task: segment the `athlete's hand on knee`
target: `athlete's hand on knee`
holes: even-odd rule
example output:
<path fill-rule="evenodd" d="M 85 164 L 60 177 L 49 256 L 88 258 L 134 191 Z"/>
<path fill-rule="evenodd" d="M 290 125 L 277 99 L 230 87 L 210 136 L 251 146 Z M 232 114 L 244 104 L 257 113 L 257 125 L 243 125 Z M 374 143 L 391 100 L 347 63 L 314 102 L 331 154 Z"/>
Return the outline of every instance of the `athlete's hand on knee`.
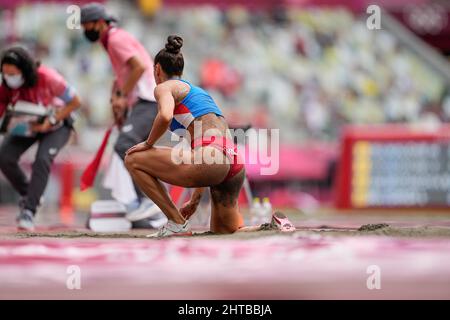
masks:
<path fill-rule="evenodd" d="M 142 142 L 130 148 L 126 153 L 126 155 L 129 155 L 136 152 L 139 152 L 151 149 L 153 147 L 151 146 L 145 142 Z"/>

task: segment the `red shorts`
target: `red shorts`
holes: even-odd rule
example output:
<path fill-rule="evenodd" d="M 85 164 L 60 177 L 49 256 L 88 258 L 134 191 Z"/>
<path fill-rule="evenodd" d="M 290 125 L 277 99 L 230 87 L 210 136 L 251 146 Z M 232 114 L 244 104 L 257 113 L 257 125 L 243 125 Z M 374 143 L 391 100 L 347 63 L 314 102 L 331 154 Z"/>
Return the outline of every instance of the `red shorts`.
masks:
<path fill-rule="evenodd" d="M 238 153 L 237 146 L 231 141 L 225 137 L 209 136 L 211 137 L 203 137 L 195 139 L 191 144 L 192 149 L 193 149 L 199 146 L 205 147 L 206 146 L 210 146 L 222 151 L 225 156 L 227 156 L 230 161 L 230 168 L 227 176 L 225 177 L 224 182 L 230 179 L 240 172 L 244 167 L 244 165 Z"/>

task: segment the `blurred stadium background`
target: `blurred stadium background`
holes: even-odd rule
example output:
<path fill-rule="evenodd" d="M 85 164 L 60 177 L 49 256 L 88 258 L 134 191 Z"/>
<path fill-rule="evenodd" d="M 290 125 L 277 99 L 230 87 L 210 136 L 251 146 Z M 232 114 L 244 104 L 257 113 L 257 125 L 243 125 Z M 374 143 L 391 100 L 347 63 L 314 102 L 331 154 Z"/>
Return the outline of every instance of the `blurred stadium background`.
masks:
<path fill-rule="evenodd" d="M 168 34 L 179 33 L 187 40 L 184 50 L 187 61 L 186 78 L 207 88 L 225 111 L 230 122 L 236 126 L 250 124 L 256 128 L 281 128 L 281 167 L 276 176 L 250 177 L 255 195 L 270 196 L 274 205 L 298 208 L 311 203 L 310 194 L 321 205 L 331 203 L 334 172 L 339 154 L 339 145 L 342 128 L 349 124 L 369 124 L 398 123 L 422 126 L 427 128 L 439 126 L 450 118 L 449 66 L 445 55 L 450 53 L 448 8 L 445 1 L 378 1 L 384 9 L 381 30 L 369 30 L 366 25 L 368 1 L 269 1 L 183 1 L 142 0 L 138 1 L 107 1 L 108 8 L 120 19 L 120 25 L 140 39 L 153 55 L 159 50 Z M 68 16 L 66 10 L 69 4 L 82 4 L 84 1 L 9 1 L 1 0 L 1 47 L 17 42 L 25 44 L 45 63 L 57 69 L 76 87 L 84 103 L 77 122 L 77 135 L 59 158 L 60 165 L 69 162 L 75 171 L 73 181 L 66 181 L 74 190 L 63 190 L 62 180 L 55 176 L 47 195 L 47 204 L 57 205 L 65 191 L 66 205 L 72 204 L 75 211 L 83 211 L 93 198 L 100 197 L 102 190 L 80 195 L 76 190 L 77 173 L 86 163 L 86 155 L 94 152 L 111 117 L 107 99 L 112 79 L 109 62 L 100 46 L 90 46 L 82 37 L 81 30 L 70 30 L 65 27 Z M 1 183 L 1 203 L 16 201 L 9 187 Z"/>
<path fill-rule="evenodd" d="M 105 1 L 109 10 L 119 18 L 121 26 L 140 39 L 153 56 L 164 44 L 167 35 L 177 33 L 185 39 L 184 53 L 187 63 L 184 77 L 208 89 L 232 125 L 280 129 L 280 171 L 274 176 L 261 176 L 257 170 L 249 170 L 249 180 L 254 196 L 269 197 L 274 207 L 312 220 L 304 222 L 303 226 L 316 227 L 321 223 L 314 218 L 325 212 L 328 220 L 343 228 L 353 228 L 367 222 L 378 222 L 392 219 L 390 214 L 400 212 L 399 225 L 430 223 L 432 216 L 439 215 L 434 225 L 448 228 L 433 235 L 446 235 L 445 244 L 430 244 L 429 250 L 445 251 L 448 246 L 450 191 L 450 128 L 446 124 L 450 119 L 450 3 L 445 0 L 347 0 L 147 0 L 125 1 Z M 83 39 L 81 30 L 66 29 L 67 7 L 72 4 L 80 5 L 89 1 L 18 1 L 0 0 L 0 48 L 19 42 L 26 45 L 46 64 L 57 69 L 77 90 L 84 102 L 76 123 L 76 134 L 57 160 L 45 197 L 45 209 L 50 224 L 83 225 L 92 201 L 110 197 L 98 178 L 95 188 L 83 193 L 79 191 L 79 176 L 95 152 L 111 119 L 108 102 L 112 79 L 110 63 L 100 46 L 92 46 Z M 3 212 L 14 213 L 17 196 L 0 176 L 0 204 Z M 366 24 L 369 14 L 365 11 L 370 4 L 381 5 L 381 30 L 369 30 Z M 441 286 L 434 294 L 438 297 L 449 297 L 449 272 L 442 269 L 436 278 Z M 0 215 L 0 226 L 13 225 L 13 215 Z M 299 297 L 293 288 L 282 297 Z M 28 152 L 23 161 L 30 164 L 34 152 Z M 450 261 L 448 256 L 442 256 L 444 269 Z M 336 286 L 329 296 L 340 296 Z M 377 209 L 395 208 L 387 213 Z M 44 213 L 39 219 L 47 219 Z"/>
<path fill-rule="evenodd" d="M 397 123 L 435 129 L 450 118 L 449 65 L 445 55 L 450 53 L 450 34 L 449 9 L 446 1 L 367 1 L 363 0 L 343 1 L 325 0 L 317 1 L 269 1 L 214 1 L 140 0 L 136 1 L 106 1 L 107 6 L 120 20 L 120 25 L 142 41 L 151 54 L 156 54 L 168 34 L 179 33 L 187 40 L 184 50 L 187 62 L 185 77 L 207 88 L 225 111 L 228 119 L 234 126 L 250 124 L 256 128 L 281 128 L 280 169 L 278 175 L 262 177 L 256 172 L 250 179 L 255 195 L 270 196 L 274 205 L 294 208 L 333 204 L 332 193 L 341 135 L 344 126 Z M 77 122 L 77 134 L 58 159 L 60 177 L 55 176 L 47 191 L 47 205 L 72 206 L 75 211 L 86 211 L 93 199 L 103 196 L 101 188 L 81 195 L 77 190 L 77 176 L 99 144 L 105 127 L 110 123 L 110 111 L 107 106 L 111 80 L 111 66 L 100 46 L 92 46 L 83 39 L 81 31 L 65 28 L 69 4 L 82 4 L 88 1 L 1 1 L 0 5 L 1 23 L 1 48 L 16 42 L 24 43 L 46 64 L 57 69 L 76 87 L 84 103 Z M 368 30 L 366 8 L 373 3 L 382 4 L 382 30 Z M 2 179 L 0 194 L 0 203 L 13 203 L 17 199 Z"/>

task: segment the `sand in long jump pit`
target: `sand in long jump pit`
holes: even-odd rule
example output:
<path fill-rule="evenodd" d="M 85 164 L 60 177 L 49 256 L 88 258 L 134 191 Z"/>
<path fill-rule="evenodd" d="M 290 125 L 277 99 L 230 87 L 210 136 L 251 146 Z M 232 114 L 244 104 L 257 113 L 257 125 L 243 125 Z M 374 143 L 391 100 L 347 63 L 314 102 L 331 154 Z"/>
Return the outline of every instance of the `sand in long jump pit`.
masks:
<path fill-rule="evenodd" d="M 366 229 L 364 227 L 373 225 L 369 224 L 356 228 L 349 228 L 324 225 L 316 227 L 298 227 L 294 234 L 302 236 L 310 236 L 314 235 L 325 236 L 350 236 L 354 237 L 363 236 L 411 237 L 416 238 L 431 238 L 435 237 L 450 238 L 450 227 L 444 226 L 425 226 L 397 227 L 388 225 L 381 227 Z M 4 232 L 0 232 L 0 239 L 16 239 L 39 238 L 79 238 L 120 239 L 138 239 L 159 240 L 157 239 L 150 239 L 146 236 L 156 231 L 146 230 L 134 230 L 124 233 L 100 233 L 87 230 L 44 230 L 33 232 L 18 232 L 12 231 Z M 238 232 L 234 234 L 226 235 L 219 235 L 204 231 L 195 231 L 193 237 L 187 237 L 194 239 L 200 238 L 248 240 L 273 236 L 288 236 L 288 233 L 284 234 L 275 230 L 259 230 L 261 231 Z"/>
<path fill-rule="evenodd" d="M 338 212 L 331 210 L 323 210 L 313 215 L 306 215 L 297 210 L 287 210 L 286 213 L 297 228 L 296 234 L 307 235 L 350 236 L 360 236 L 373 235 L 395 237 L 413 237 L 424 238 L 437 237 L 450 238 L 450 211 L 397 211 L 393 210 L 385 211 L 362 211 Z M 14 227 L 14 208 L 2 209 L 0 213 L 0 239 L 49 238 L 128 238 L 133 239 L 144 238 L 155 230 L 134 230 L 124 233 L 97 233 L 84 228 L 84 222 L 76 226 L 63 226 L 52 222 L 59 220 L 56 212 L 49 212 L 44 220 L 44 226 L 38 227 L 35 232 L 18 232 Z M 206 227 L 195 229 L 195 238 L 200 237 L 228 239 L 251 239 L 269 236 L 278 235 L 279 232 L 269 230 L 254 232 L 241 232 L 230 235 L 216 235 L 206 232 Z M 81 221 L 87 217 L 82 217 L 77 220 Z"/>

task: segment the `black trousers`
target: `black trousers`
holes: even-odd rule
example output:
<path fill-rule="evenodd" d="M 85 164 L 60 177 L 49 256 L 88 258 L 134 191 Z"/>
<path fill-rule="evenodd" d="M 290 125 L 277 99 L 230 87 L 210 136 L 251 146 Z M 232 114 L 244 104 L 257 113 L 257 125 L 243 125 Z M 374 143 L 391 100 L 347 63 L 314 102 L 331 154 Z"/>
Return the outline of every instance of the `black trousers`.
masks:
<path fill-rule="evenodd" d="M 133 146 L 147 139 L 152 127 L 154 121 L 158 112 L 157 104 L 158 103 L 144 100 L 139 100 L 132 108 L 121 130 L 114 147 L 115 152 L 124 160 L 126 151 Z M 134 185 L 139 201 L 144 197 L 144 195 L 135 182 Z"/>
<path fill-rule="evenodd" d="M 56 130 L 46 133 L 40 133 L 33 137 L 22 137 L 10 135 L 6 136 L 0 148 L 0 169 L 14 188 L 23 198 L 25 208 L 35 213 L 48 182 L 51 166 L 56 156 L 69 140 L 72 128 L 67 124 Z M 28 180 L 18 163 L 20 158 L 34 143 L 39 143 L 39 145 L 32 168 L 31 178 Z"/>

